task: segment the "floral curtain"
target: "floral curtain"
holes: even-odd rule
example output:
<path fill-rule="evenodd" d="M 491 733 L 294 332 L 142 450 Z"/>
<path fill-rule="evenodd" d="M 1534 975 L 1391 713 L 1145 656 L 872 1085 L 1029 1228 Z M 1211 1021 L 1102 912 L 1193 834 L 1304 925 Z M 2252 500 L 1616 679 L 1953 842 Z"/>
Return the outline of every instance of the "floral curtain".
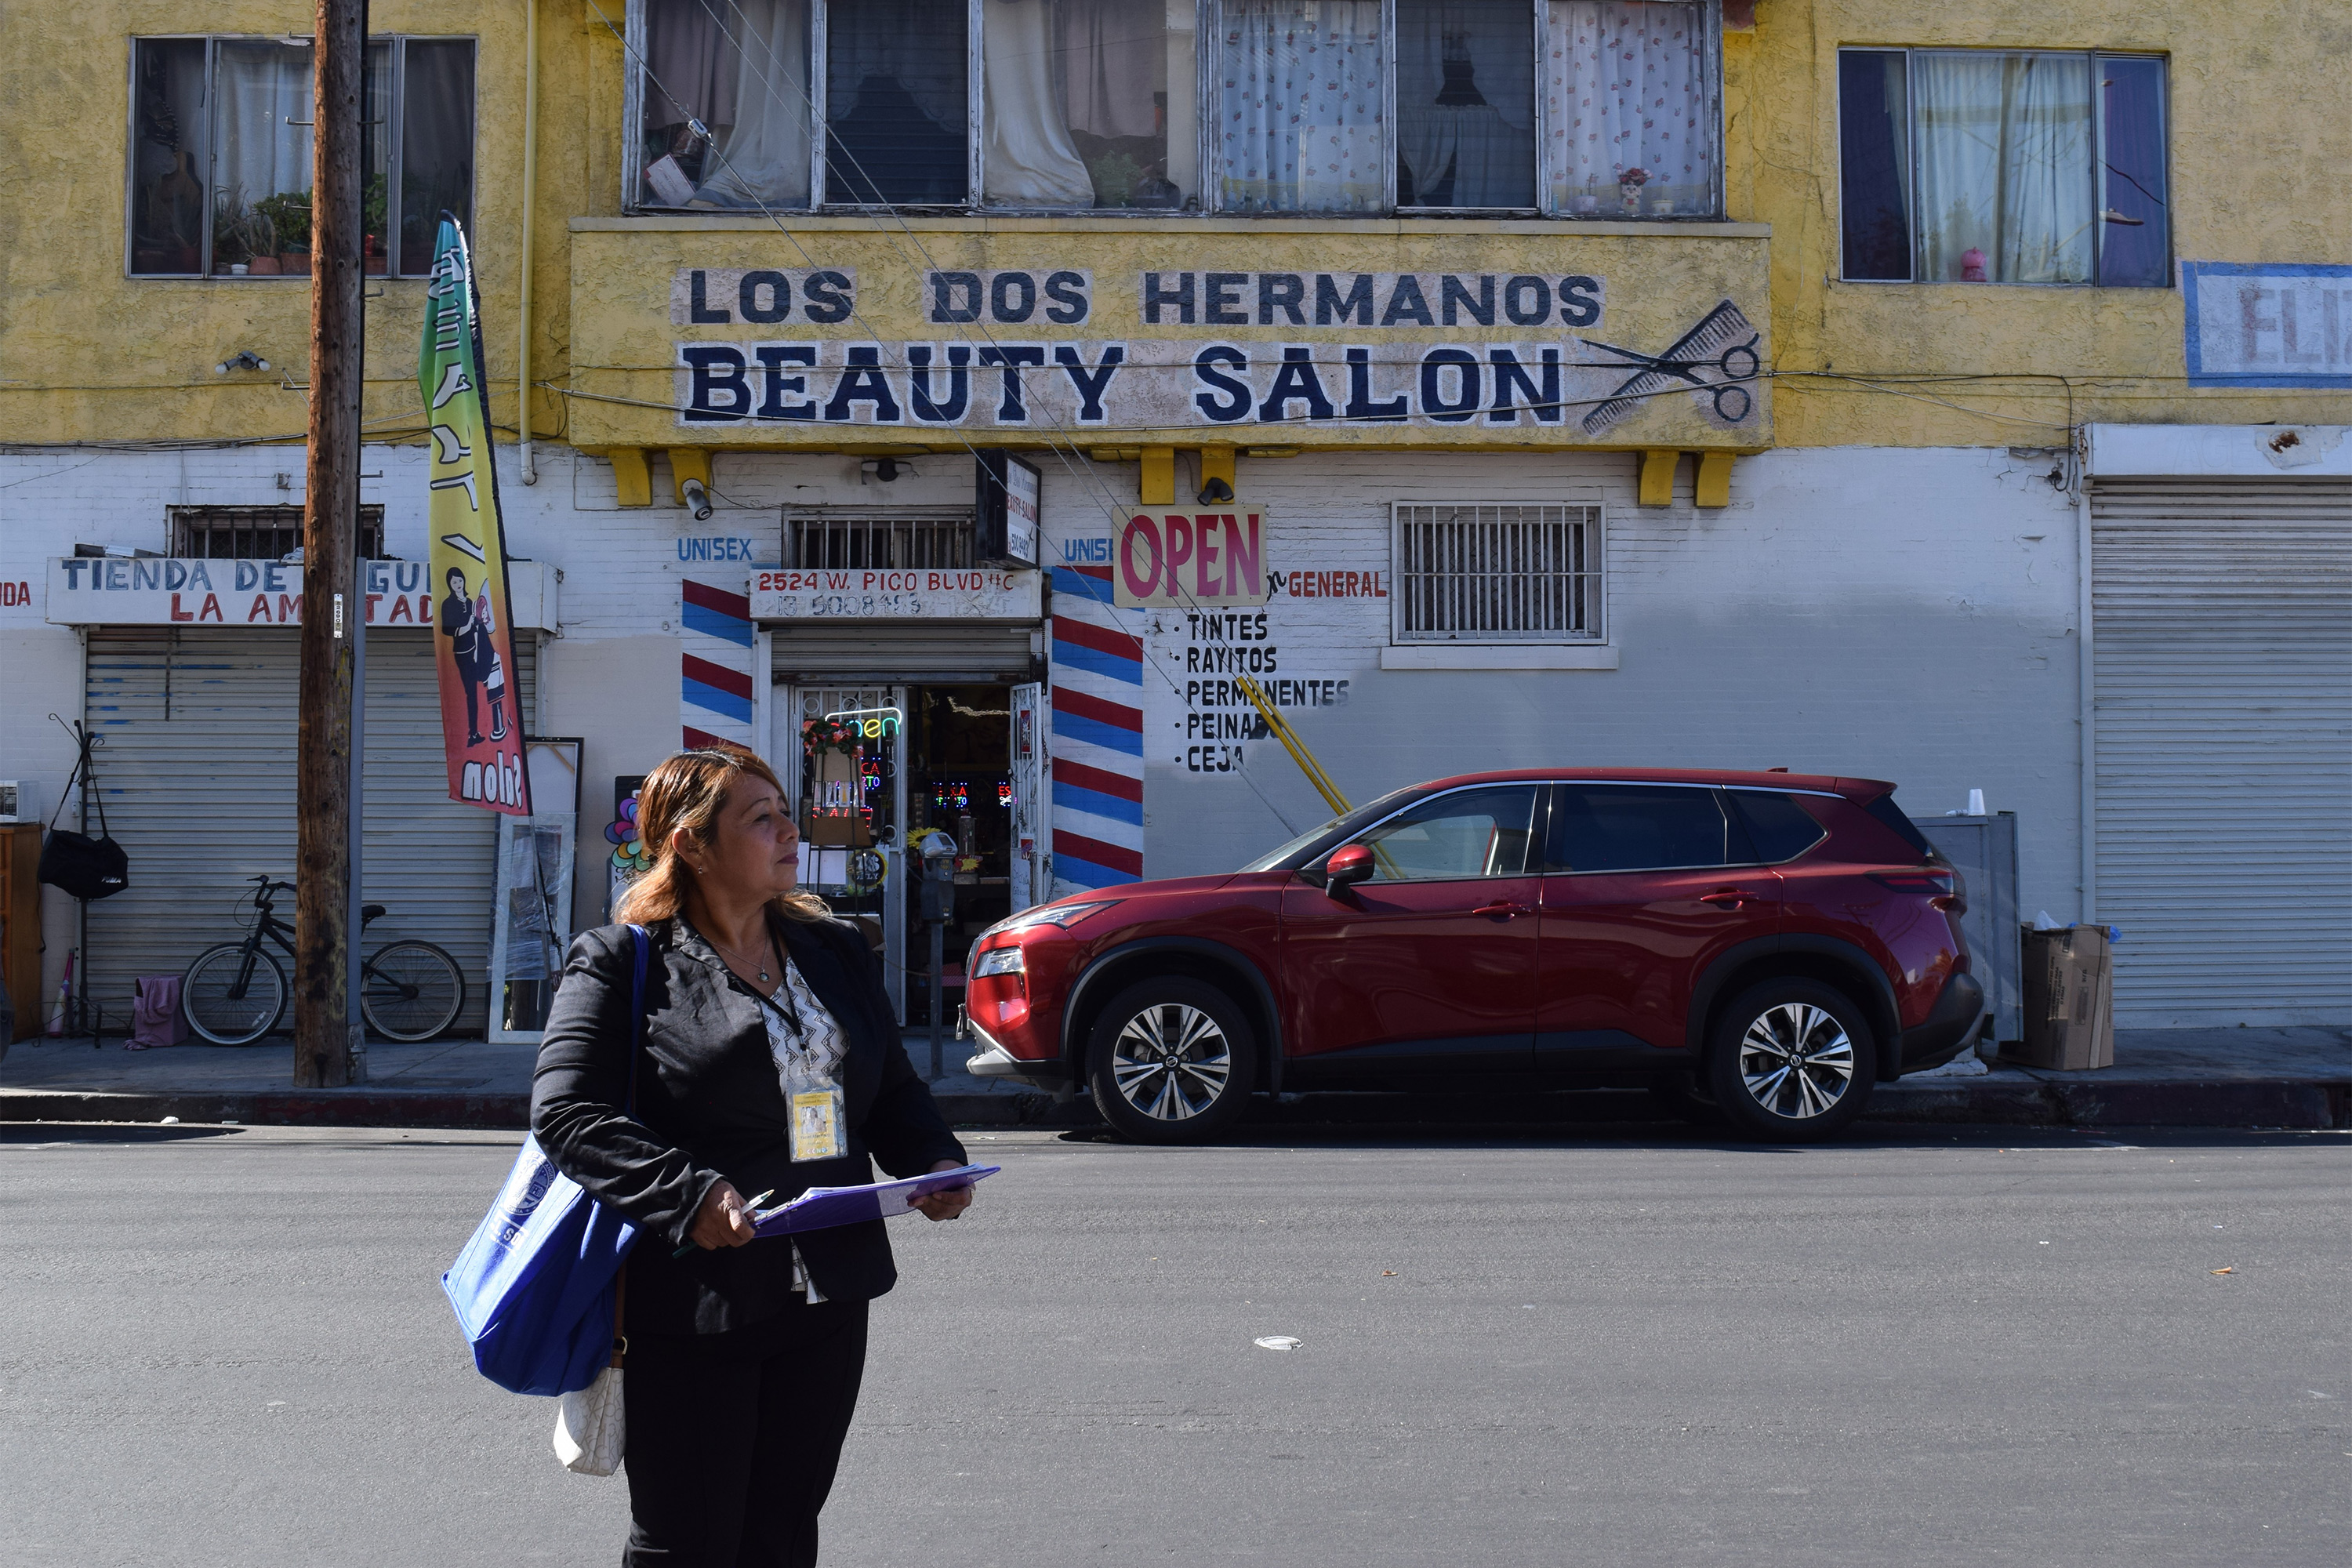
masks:
<path fill-rule="evenodd" d="M 2091 281 L 2093 262 L 2092 75 L 2088 56 L 2063 54 L 2003 54 L 1956 51 L 1915 53 L 1912 85 L 1918 170 L 1918 280 L 2081 284 Z"/>
<path fill-rule="evenodd" d="M 1543 84 L 1551 132 L 1547 172 L 1558 212 L 1570 216 L 1711 214 L 1715 209 L 1715 116 L 1706 68 L 1706 9 L 1685 0 L 1551 0 Z"/>
<path fill-rule="evenodd" d="M 1385 201 L 1383 74 L 1381 46 L 1381 6 L 1376 0 L 1227 0 L 1216 58 L 1221 92 L 1218 138 L 1222 205 L 1228 211 L 1377 212 Z"/>

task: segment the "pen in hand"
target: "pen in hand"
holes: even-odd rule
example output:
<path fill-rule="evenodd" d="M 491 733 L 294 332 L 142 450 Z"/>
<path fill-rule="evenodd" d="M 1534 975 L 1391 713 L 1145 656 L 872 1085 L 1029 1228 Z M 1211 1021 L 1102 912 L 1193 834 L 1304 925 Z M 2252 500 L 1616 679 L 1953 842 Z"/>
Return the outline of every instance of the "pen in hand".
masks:
<path fill-rule="evenodd" d="M 756 1226 L 760 1217 L 756 1212 L 760 1205 L 774 1196 L 774 1189 L 770 1189 L 743 1204 L 740 1212 Z M 679 1259 L 698 1249 L 698 1244 L 689 1241 L 676 1249 L 673 1254 L 673 1259 Z"/>

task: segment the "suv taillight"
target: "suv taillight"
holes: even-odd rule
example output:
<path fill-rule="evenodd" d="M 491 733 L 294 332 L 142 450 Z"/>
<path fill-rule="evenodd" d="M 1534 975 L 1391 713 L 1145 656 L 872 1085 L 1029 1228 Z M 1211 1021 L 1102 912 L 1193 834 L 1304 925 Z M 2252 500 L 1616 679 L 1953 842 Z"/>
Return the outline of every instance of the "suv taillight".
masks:
<path fill-rule="evenodd" d="M 1933 908 L 1954 914 L 1964 913 L 1967 908 L 1965 880 L 1956 869 L 1939 865 L 1869 872 L 1871 879 L 1896 891 L 1926 895 Z"/>

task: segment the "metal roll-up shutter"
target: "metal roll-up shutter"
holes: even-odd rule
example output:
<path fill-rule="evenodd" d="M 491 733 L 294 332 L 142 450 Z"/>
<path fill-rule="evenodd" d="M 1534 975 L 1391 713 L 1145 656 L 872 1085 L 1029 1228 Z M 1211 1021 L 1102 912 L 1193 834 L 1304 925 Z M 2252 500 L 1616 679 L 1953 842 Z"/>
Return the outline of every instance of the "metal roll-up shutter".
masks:
<path fill-rule="evenodd" d="M 205 947 L 242 935 L 238 907 L 255 874 L 293 875 L 299 640 L 293 632 L 99 626 L 89 633 L 87 719 L 106 743 L 95 754 L 108 825 L 129 856 L 129 888 L 89 907 L 89 992 L 114 1023 L 127 1024 L 134 976 L 178 973 Z M 366 899 L 388 906 L 362 938 L 365 950 L 401 937 L 420 937 L 449 950 L 466 974 L 468 996 L 457 1030 L 476 1033 L 484 1026 L 497 814 L 448 801 L 430 633 L 374 627 L 367 637 L 362 886 Z M 515 689 L 523 707 L 508 723 L 528 727 L 535 682 L 535 638 L 518 636 Z M 280 894 L 277 913 L 290 921 L 292 900 Z"/>
<path fill-rule="evenodd" d="M 931 622 L 802 622 L 772 624 L 772 671 L 779 680 L 914 682 L 932 681 L 1021 682 L 1034 679 L 1041 637 L 1038 626 L 1020 624 L 939 621 Z"/>
<path fill-rule="evenodd" d="M 2123 931 L 2115 951 L 2116 1022 L 2124 1026 L 2352 1025 L 2352 485 L 2340 481 L 2100 480 L 2091 492 L 2095 918 Z"/>

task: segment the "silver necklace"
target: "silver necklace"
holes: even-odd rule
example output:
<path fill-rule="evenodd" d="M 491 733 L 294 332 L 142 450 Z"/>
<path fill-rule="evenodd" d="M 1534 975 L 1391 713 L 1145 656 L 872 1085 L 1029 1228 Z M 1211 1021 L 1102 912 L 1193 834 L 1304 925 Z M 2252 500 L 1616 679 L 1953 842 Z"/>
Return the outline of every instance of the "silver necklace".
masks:
<path fill-rule="evenodd" d="M 705 937 L 723 953 L 750 967 L 758 969 L 760 982 L 764 984 L 772 984 L 773 979 L 764 961 L 756 963 L 744 957 L 740 952 L 717 942 L 715 938 Z M 771 931 L 771 945 L 772 950 L 773 937 Z"/>

